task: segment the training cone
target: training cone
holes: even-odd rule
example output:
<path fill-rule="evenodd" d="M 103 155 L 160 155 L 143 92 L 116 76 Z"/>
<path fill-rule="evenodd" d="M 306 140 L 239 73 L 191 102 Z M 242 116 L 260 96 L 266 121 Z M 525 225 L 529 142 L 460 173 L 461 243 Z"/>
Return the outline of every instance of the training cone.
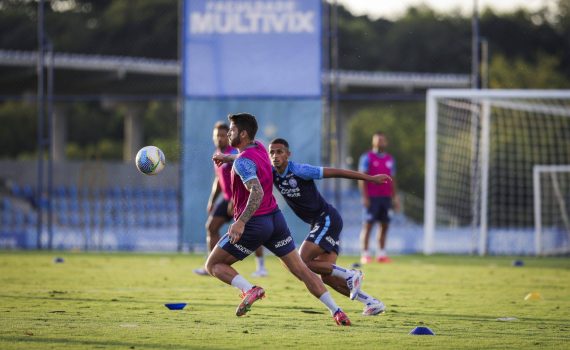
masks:
<path fill-rule="evenodd" d="M 168 309 L 173 310 L 180 310 L 184 309 L 184 307 L 188 304 L 184 303 L 166 303 L 168 304 L 164 304 Z"/>
<path fill-rule="evenodd" d="M 54 263 L 62 263 L 64 262 L 64 258 L 60 257 L 56 257 L 55 259 L 54 257 Z"/>
<path fill-rule="evenodd" d="M 413 335 L 435 335 L 435 334 L 430 328 L 426 327 L 416 327 L 408 334 Z"/>
<path fill-rule="evenodd" d="M 527 294 L 524 299 L 525 301 L 536 300 L 541 300 L 542 298 L 541 294 L 537 292 L 532 292 L 528 294 Z"/>
<path fill-rule="evenodd" d="M 519 267 L 520 267 L 524 266 L 524 262 L 521 260 L 515 260 L 512 262 L 512 266 Z"/>

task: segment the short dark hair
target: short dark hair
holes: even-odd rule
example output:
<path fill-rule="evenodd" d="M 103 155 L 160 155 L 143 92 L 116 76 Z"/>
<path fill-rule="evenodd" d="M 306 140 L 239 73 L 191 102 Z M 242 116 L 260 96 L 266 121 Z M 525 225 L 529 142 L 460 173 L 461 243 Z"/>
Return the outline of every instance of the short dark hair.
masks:
<path fill-rule="evenodd" d="M 289 145 L 287 141 L 285 139 L 281 138 L 275 138 L 269 143 L 272 144 L 280 144 L 284 145 L 287 149 L 289 149 Z"/>
<path fill-rule="evenodd" d="M 378 135 L 379 136 L 385 136 L 385 133 L 381 131 L 377 131 L 372 135 L 374 136 Z"/>
<path fill-rule="evenodd" d="M 239 113 L 235 114 L 228 114 L 228 120 L 236 125 L 238 132 L 245 130 L 248 134 L 251 140 L 254 140 L 258 129 L 258 125 L 256 119 L 252 114 L 244 113 Z"/>
<path fill-rule="evenodd" d="M 227 131 L 225 132 L 229 131 L 229 127 L 226 123 L 222 121 L 215 122 L 214 129 L 221 129 Z"/>

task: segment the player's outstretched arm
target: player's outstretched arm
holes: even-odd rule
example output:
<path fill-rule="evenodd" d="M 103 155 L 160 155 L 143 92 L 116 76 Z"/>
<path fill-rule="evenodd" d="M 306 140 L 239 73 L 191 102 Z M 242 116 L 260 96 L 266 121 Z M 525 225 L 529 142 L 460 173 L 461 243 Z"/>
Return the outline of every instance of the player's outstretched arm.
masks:
<path fill-rule="evenodd" d="M 235 160 L 237 156 L 236 154 L 229 154 L 217 153 L 212 156 L 212 159 L 216 165 L 218 167 L 225 163 L 229 163 L 235 161 Z"/>
<path fill-rule="evenodd" d="M 323 178 L 342 178 L 360 180 L 372 182 L 378 184 L 385 183 L 391 181 L 391 177 L 385 174 L 373 175 L 368 175 L 368 174 L 351 170 L 335 168 L 329 168 L 325 167 L 323 170 Z"/>

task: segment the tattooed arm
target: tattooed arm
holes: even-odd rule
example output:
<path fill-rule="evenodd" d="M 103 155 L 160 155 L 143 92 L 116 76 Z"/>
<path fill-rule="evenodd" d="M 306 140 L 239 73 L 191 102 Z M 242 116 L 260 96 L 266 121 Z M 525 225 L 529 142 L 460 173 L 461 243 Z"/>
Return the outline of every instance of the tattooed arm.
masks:
<path fill-rule="evenodd" d="M 248 199 L 244 210 L 236 221 L 230 225 L 229 230 L 230 242 L 234 244 L 239 241 L 244 231 L 246 224 L 257 210 L 262 202 L 264 192 L 259 180 L 257 177 L 256 166 L 254 162 L 246 158 L 238 158 L 234 163 L 234 169 L 241 179 L 249 193 Z"/>
<path fill-rule="evenodd" d="M 246 206 L 243 212 L 238 219 L 246 224 L 260 206 L 264 193 L 263 189 L 258 179 L 254 178 L 244 184 L 250 193 Z"/>

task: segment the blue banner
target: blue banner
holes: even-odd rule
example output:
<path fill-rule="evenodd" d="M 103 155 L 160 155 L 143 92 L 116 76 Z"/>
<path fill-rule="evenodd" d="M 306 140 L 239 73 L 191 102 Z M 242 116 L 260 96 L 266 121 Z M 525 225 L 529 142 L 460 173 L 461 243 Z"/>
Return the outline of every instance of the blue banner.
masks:
<path fill-rule="evenodd" d="M 231 97 L 250 96 L 257 97 L 321 97 L 321 0 L 185 0 L 183 65 L 184 93 L 186 97 Z"/>
<path fill-rule="evenodd" d="M 259 128 L 256 138 L 266 145 L 274 138 L 281 137 L 289 141 L 293 160 L 300 163 L 320 165 L 321 153 L 320 135 L 322 106 L 320 100 L 266 99 L 261 100 L 249 99 L 229 99 L 219 100 L 199 99 L 195 100 L 189 99 L 185 103 L 185 121 L 183 133 L 184 137 L 182 192 L 183 234 L 184 240 L 192 249 L 205 247 L 206 237 L 204 226 L 208 216 L 206 208 L 214 177 L 214 167 L 211 157 L 215 149 L 212 139 L 212 129 L 217 120 L 229 123 L 226 117 L 229 113 L 248 112 L 256 116 Z M 284 201 L 279 193 L 274 193 L 298 247 L 309 230 L 309 226 L 295 216 Z M 224 234 L 226 229 L 219 231 Z"/>

